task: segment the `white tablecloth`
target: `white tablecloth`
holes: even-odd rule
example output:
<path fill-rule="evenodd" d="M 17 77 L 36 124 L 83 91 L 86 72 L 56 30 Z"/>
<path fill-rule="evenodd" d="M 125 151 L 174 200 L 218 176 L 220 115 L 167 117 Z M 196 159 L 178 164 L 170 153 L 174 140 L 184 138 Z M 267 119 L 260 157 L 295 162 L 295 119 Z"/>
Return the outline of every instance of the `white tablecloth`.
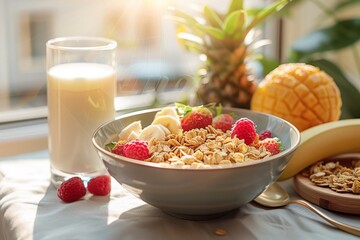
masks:
<path fill-rule="evenodd" d="M 113 180 L 111 195 L 107 197 L 88 196 L 83 200 L 68 204 L 62 202 L 57 198 L 55 188 L 50 184 L 49 163 L 48 159 L 34 159 L 0 160 L 0 239 L 8 240 L 49 239 L 53 240 L 60 239 L 104 239 L 137 239 L 170 239 L 205 239 L 294 239 L 358 239 L 358 237 L 345 233 L 333 227 L 319 217 L 302 206 L 292 204 L 286 207 L 274 209 L 263 208 L 254 203 L 250 203 L 240 209 L 220 218 L 209 221 L 192 221 L 179 219 L 172 217 L 134 197 Z M 336 213 L 322 210 L 338 220 L 360 227 L 360 216 Z M 290 193 L 292 197 L 298 197 L 292 188 L 292 180 L 281 183 Z M 227 231 L 223 237 L 214 233 L 218 228 Z"/>

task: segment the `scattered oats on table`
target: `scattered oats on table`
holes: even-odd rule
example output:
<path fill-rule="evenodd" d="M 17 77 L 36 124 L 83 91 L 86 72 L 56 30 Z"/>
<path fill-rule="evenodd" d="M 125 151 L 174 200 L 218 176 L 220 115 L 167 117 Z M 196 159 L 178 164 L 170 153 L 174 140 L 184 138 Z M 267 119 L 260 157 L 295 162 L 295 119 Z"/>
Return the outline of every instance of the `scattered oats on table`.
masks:
<path fill-rule="evenodd" d="M 337 192 L 342 193 L 349 193 L 360 194 L 360 159 L 351 161 L 351 166 L 346 166 L 342 165 L 338 162 L 327 162 L 321 161 L 313 165 L 302 172 L 302 175 L 308 177 L 312 182 L 318 186 L 323 187 L 327 187 Z"/>

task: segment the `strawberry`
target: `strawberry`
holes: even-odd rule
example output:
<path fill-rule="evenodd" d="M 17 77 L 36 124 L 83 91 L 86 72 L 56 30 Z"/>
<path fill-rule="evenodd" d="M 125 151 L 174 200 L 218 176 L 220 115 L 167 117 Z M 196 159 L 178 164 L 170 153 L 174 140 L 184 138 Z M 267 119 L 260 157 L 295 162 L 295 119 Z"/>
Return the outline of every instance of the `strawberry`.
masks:
<path fill-rule="evenodd" d="M 232 129 L 231 137 L 234 138 L 236 137 L 240 139 L 244 139 L 244 142 L 248 145 L 252 144 L 257 139 L 257 135 L 254 122 L 251 120 L 247 118 L 239 118 L 241 119 L 237 120 Z"/>
<path fill-rule="evenodd" d="M 80 177 L 73 177 L 61 183 L 57 191 L 57 195 L 62 201 L 67 202 L 67 203 L 76 201 L 83 197 L 86 193 L 86 189 L 82 180 Z"/>
<path fill-rule="evenodd" d="M 144 160 L 150 157 L 150 154 L 148 145 L 146 141 L 138 140 L 132 140 L 124 145 L 123 150 L 123 155 L 126 157 L 139 160 Z"/>
<path fill-rule="evenodd" d="M 210 125 L 212 125 L 213 118 L 212 113 L 209 109 L 203 106 L 193 107 L 188 106 L 180 104 L 177 104 L 178 110 L 181 114 L 180 118 L 181 124 L 181 126 L 184 131 L 188 131 L 193 129 L 197 129 L 204 128 Z"/>
<path fill-rule="evenodd" d="M 111 179 L 109 175 L 101 175 L 103 176 L 98 176 L 94 178 L 91 179 L 88 183 L 87 187 L 89 192 L 93 194 L 94 195 L 105 196 L 109 194 L 111 190 Z"/>
<path fill-rule="evenodd" d="M 281 151 L 281 144 L 279 139 L 277 138 L 267 138 L 258 142 L 258 149 L 261 146 L 265 146 L 266 150 L 270 152 L 271 154 L 271 156 L 277 154 Z"/>
<path fill-rule="evenodd" d="M 232 127 L 235 122 L 234 118 L 229 114 L 221 114 L 217 116 L 213 119 L 213 124 L 212 124 L 216 129 L 220 129 L 224 132 L 228 131 L 226 130 L 231 130 Z"/>
<path fill-rule="evenodd" d="M 260 132 L 259 135 L 259 140 L 263 140 L 267 138 L 271 138 L 272 134 L 273 133 L 269 130 L 264 130 Z"/>

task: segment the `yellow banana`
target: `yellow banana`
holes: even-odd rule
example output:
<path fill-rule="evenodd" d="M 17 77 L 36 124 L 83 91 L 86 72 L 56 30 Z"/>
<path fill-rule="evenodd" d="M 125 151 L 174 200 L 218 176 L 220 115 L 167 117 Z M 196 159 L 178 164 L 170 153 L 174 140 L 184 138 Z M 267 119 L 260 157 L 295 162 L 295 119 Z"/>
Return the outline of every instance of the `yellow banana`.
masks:
<path fill-rule="evenodd" d="M 165 134 L 165 136 L 169 135 L 171 133 L 170 130 L 161 124 L 157 124 L 157 126 L 159 126 Z"/>
<path fill-rule="evenodd" d="M 292 177 L 309 166 L 323 159 L 345 153 L 355 153 L 360 152 L 360 119 L 346 119 L 322 124 L 305 130 L 301 133 L 301 143 L 278 180 L 280 181 L 288 179 Z"/>
<path fill-rule="evenodd" d="M 142 128 L 141 122 L 139 121 L 135 121 L 127 126 L 120 132 L 118 136 L 119 140 L 128 140 L 128 139 L 130 135 L 139 134 L 141 132 Z M 133 132 L 135 133 L 132 133 Z"/>
<path fill-rule="evenodd" d="M 125 140 L 130 141 L 134 140 L 138 138 L 139 133 L 137 133 L 133 131 L 131 131 L 131 132 L 127 138 L 127 139 Z"/>
<path fill-rule="evenodd" d="M 165 115 L 163 116 L 159 116 L 155 118 L 152 124 L 160 124 L 169 129 L 171 133 L 175 133 L 181 128 L 180 121 L 174 117 L 169 115 Z"/>
<path fill-rule="evenodd" d="M 161 125 L 157 124 L 153 124 L 144 128 L 141 132 L 138 137 L 139 139 L 145 141 L 149 141 L 153 138 L 158 139 L 156 140 L 161 141 L 165 140 L 166 135 L 162 128 Z"/>
<path fill-rule="evenodd" d="M 157 112 L 154 118 L 155 120 L 157 117 L 164 116 L 171 116 L 177 119 L 177 120 L 181 120 L 180 119 L 176 111 L 175 107 L 166 107 L 162 108 L 159 112 Z"/>

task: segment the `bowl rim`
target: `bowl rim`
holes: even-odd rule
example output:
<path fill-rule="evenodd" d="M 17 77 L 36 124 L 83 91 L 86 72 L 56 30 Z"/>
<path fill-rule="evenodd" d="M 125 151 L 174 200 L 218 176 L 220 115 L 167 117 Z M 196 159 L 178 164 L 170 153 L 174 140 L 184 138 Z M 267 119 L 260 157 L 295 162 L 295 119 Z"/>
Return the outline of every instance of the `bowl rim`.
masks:
<path fill-rule="evenodd" d="M 271 114 L 266 113 L 242 108 L 224 107 L 222 108 L 231 111 L 239 111 L 252 112 L 258 114 L 275 118 L 283 122 L 288 125 L 294 131 L 296 136 L 297 136 L 296 141 L 291 147 L 273 156 L 268 157 L 263 159 L 251 161 L 247 161 L 242 163 L 238 163 L 218 165 L 210 165 L 210 167 L 200 168 L 186 168 L 173 166 L 169 167 L 164 166 L 159 163 L 148 162 L 129 158 L 119 155 L 113 153 L 109 151 L 102 147 L 96 142 L 95 137 L 100 130 L 100 129 L 114 121 L 125 118 L 145 113 L 154 112 L 161 110 L 163 108 L 153 108 L 131 112 L 114 118 L 101 124 L 94 132 L 92 136 L 92 142 L 96 149 L 96 150 L 109 157 L 117 160 L 113 162 L 117 165 L 121 165 L 121 162 L 126 162 L 132 164 L 143 166 L 143 167 L 158 168 L 166 170 L 189 171 L 211 171 L 226 170 L 231 169 L 242 168 L 259 164 L 273 160 L 284 156 L 290 154 L 295 151 L 300 144 L 301 140 L 301 135 L 298 129 L 291 123 L 286 120 Z"/>

